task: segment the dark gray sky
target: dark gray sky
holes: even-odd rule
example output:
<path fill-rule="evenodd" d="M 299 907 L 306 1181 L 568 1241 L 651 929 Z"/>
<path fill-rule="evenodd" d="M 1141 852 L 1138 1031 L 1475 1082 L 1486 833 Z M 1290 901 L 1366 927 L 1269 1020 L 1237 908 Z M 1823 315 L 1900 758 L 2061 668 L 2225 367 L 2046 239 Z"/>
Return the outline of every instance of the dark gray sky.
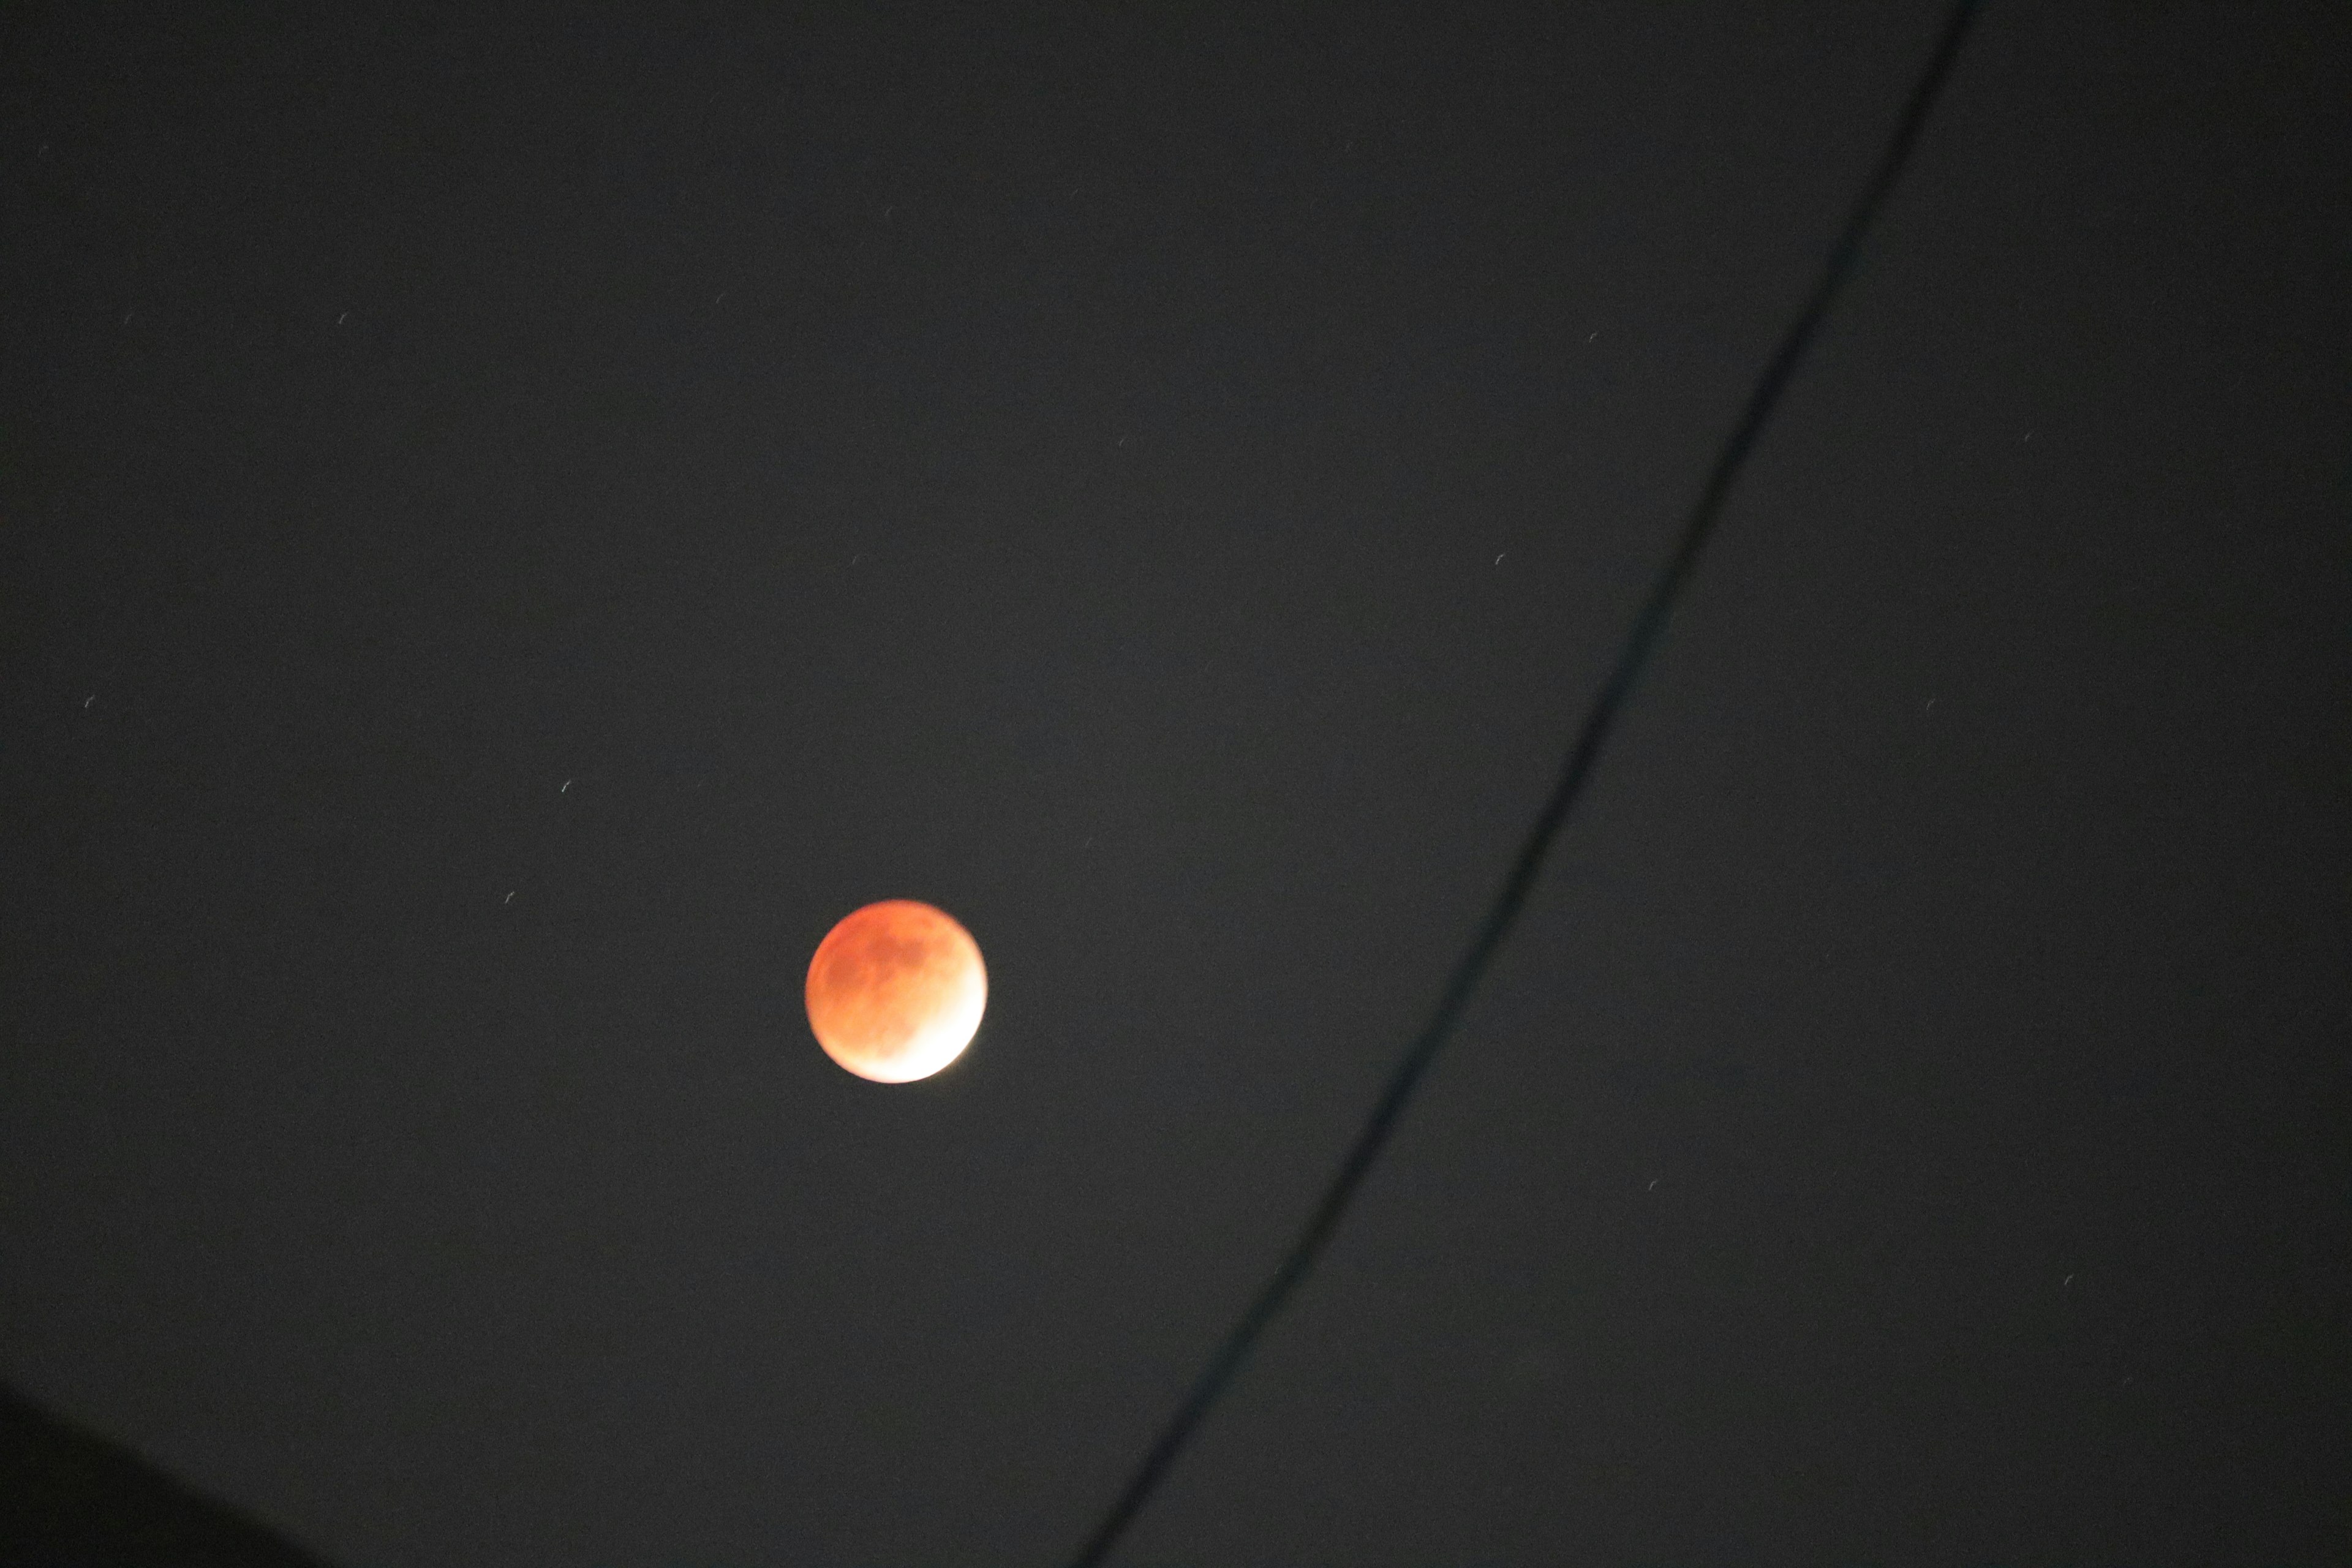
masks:
<path fill-rule="evenodd" d="M 0 39 L 0 1374 L 348 1565 L 1040 1563 L 1072 1548 L 1293 1229 L 1468 934 L 1738 402 L 1807 285 L 1932 38 L 1941 5 L 1255 9 L 562 9 L 9 5 Z M 1334 1249 L 1129 1542 L 1132 1563 L 2321 1562 L 2352 1530 L 2339 1443 L 2352 1377 L 2352 14 L 2338 5 L 1995 4 L 1513 943 Z M 940 902 L 979 937 L 994 986 L 980 1042 L 937 1080 L 883 1089 L 833 1068 L 805 1034 L 800 973 L 833 920 L 889 895 Z"/>

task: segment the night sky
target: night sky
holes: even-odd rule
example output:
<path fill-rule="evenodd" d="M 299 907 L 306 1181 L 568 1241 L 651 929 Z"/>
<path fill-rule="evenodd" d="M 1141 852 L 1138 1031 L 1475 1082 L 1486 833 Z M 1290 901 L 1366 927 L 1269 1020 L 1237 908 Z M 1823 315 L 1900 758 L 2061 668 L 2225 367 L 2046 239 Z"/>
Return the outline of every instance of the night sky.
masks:
<path fill-rule="evenodd" d="M 1941 3 L 1609 4 L 1521 7 L 939 7 L 8 5 L 0 10 L 0 1378 L 347 1567 L 1050 1563 L 1076 1546 L 1297 1226 L 1474 929 L 1757 370 L 1802 299 L 1941 25 Z M 2352 6 L 2015 1 L 1990 6 L 1510 944 L 1327 1258 L 1124 1548 L 1131 1564 L 2341 1563 L 2352 1531 Z M 886 896 L 935 901 L 979 938 L 992 989 L 979 1041 L 937 1079 L 883 1089 L 827 1062 L 800 1008 L 807 956 L 842 913 Z"/>

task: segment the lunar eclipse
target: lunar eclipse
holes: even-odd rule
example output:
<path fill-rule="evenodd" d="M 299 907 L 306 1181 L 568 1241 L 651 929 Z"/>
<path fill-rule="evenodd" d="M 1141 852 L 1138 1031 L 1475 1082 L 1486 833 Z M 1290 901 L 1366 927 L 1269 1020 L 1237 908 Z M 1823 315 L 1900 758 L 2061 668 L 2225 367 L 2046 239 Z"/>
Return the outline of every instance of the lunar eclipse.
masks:
<path fill-rule="evenodd" d="M 812 1032 L 829 1057 L 845 1070 L 872 1081 L 899 1084 L 932 1076 L 956 1059 L 973 1038 L 985 1008 L 987 983 L 979 946 L 961 924 L 934 906 L 912 900 L 888 900 L 861 907 L 840 921 L 817 947 L 808 971 L 804 995 Z"/>

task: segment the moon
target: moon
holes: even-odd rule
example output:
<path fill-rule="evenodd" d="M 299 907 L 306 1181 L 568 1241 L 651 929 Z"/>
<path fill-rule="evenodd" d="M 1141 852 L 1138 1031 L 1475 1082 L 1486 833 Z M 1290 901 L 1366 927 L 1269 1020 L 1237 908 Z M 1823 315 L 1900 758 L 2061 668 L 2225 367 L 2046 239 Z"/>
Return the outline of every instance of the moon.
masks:
<path fill-rule="evenodd" d="M 932 1076 L 961 1056 L 976 1033 L 986 1004 L 987 980 L 978 944 L 962 925 L 940 910 L 915 900 L 888 900 L 864 906 L 842 919 L 818 945 L 809 966 L 804 994 L 810 1025 L 818 1043 L 837 1066 L 877 1083 L 903 1083 Z"/>

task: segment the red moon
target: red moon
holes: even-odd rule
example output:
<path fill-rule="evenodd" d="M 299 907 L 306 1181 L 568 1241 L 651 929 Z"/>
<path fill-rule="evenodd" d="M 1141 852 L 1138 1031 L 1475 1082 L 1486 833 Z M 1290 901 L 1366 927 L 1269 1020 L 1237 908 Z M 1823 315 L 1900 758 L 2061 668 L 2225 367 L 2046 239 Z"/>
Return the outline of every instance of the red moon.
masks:
<path fill-rule="evenodd" d="M 985 1007 L 987 982 L 979 947 L 965 928 L 943 911 L 917 900 L 890 900 L 866 905 L 839 921 L 816 949 L 808 971 L 804 995 L 812 1031 L 828 1056 L 850 1073 L 878 1082 L 901 1083 L 929 1077 L 957 1058 L 974 1037 Z"/>

